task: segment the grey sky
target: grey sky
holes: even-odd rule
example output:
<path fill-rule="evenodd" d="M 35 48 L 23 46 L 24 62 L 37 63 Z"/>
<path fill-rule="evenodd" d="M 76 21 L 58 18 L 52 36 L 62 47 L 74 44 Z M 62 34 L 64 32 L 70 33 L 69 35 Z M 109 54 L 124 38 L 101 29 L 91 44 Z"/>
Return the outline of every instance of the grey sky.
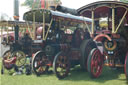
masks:
<path fill-rule="evenodd" d="M 100 1 L 98 0 L 60 0 L 62 1 L 62 5 L 68 7 L 76 9 L 87 4 L 97 1 Z M 7 15 L 13 19 L 13 4 L 14 0 L 0 0 L 0 13 L 6 13 Z M 29 10 L 30 9 L 26 9 L 28 8 L 22 6 L 22 8 L 20 5 L 20 20 L 22 20 L 23 13 Z M 20 4 L 24 2 L 26 0 L 19 0 L 20 2 Z"/>

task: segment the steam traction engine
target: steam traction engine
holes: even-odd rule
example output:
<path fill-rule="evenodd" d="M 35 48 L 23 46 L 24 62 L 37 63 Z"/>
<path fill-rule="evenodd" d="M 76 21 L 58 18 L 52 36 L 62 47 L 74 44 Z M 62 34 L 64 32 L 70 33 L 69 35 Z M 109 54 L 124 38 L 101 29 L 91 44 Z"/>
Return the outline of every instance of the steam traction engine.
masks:
<path fill-rule="evenodd" d="M 96 49 L 96 48 L 91 51 L 88 57 L 87 64 L 87 68 L 89 72 L 91 75 L 92 76 L 96 78 L 99 77 L 102 72 L 103 64 L 115 68 L 124 67 L 126 76 L 128 75 L 128 67 L 127 63 L 128 61 L 127 57 L 128 45 L 127 47 L 128 41 L 128 33 L 127 35 L 128 29 L 128 4 L 122 2 L 112 1 L 99 1 L 101 2 L 96 2 L 85 6 L 78 9 L 78 11 L 80 14 L 81 15 L 92 18 L 92 25 L 91 32 L 90 32 L 94 41 L 97 42 L 97 45 L 99 49 Z"/>
<path fill-rule="evenodd" d="M 4 71 L 4 67 L 6 68 L 4 64 L 4 60 L 7 60 L 11 58 L 16 57 L 16 62 L 15 64 L 19 67 L 21 67 L 25 65 L 26 63 L 26 58 L 29 58 L 27 57 L 31 58 L 32 54 L 36 52 L 38 49 L 39 51 L 41 47 L 39 47 L 43 44 L 33 42 L 31 33 L 29 32 L 31 31 L 27 32 L 28 29 L 29 31 L 30 27 L 32 30 L 33 24 L 32 22 L 28 22 L 14 21 L 0 21 L 0 26 L 3 27 L 12 27 L 12 28 L 16 26 L 16 28 L 10 32 L 9 32 L 7 28 L 7 34 L 4 34 L 0 33 L 2 34 L 1 38 L 2 36 L 1 40 L 2 38 L 2 43 L 4 46 L 8 46 L 9 48 L 9 50 L 8 50 L 3 54 L 2 59 L 3 57 L 2 62 L 3 60 L 2 64 L 2 68 L 1 71 L 3 75 Z M 37 27 L 43 24 L 37 23 L 35 21 L 35 26 L 37 26 Z M 0 29 L 3 30 L 5 29 Z"/>
<path fill-rule="evenodd" d="M 50 66 L 51 67 L 53 65 L 54 72 L 56 73 L 57 77 L 61 79 L 67 76 L 69 72 L 70 67 L 72 67 L 78 64 L 81 64 L 82 68 L 84 68 L 84 62 L 81 56 L 82 55 L 89 54 L 89 51 L 87 54 L 85 50 L 88 50 L 86 47 L 86 45 L 90 45 L 90 50 L 95 47 L 96 47 L 95 43 L 91 40 L 90 38 L 90 34 L 88 33 L 87 28 L 88 27 L 91 25 L 91 19 L 87 18 L 64 13 L 56 11 L 41 9 L 37 9 L 39 10 L 33 10 L 25 13 L 24 15 L 24 19 L 27 21 L 31 21 L 42 22 L 42 26 L 38 27 L 36 33 L 37 31 L 37 36 L 35 36 L 36 39 L 37 37 L 39 41 L 42 42 L 42 50 L 39 51 L 35 53 L 35 54 L 32 61 L 32 67 L 36 75 L 40 75 L 47 72 Z M 86 39 L 89 39 L 88 41 L 86 43 Z M 77 26 L 82 26 L 82 28 L 81 28 Z M 80 46 L 82 50 L 83 49 L 82 51 L 80 50 Z"/>

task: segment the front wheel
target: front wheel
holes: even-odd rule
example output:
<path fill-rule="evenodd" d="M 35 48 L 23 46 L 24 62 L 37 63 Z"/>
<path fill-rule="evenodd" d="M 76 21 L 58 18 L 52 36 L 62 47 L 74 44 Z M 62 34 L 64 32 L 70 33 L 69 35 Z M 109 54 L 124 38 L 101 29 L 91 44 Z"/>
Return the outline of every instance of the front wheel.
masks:
<path fill-rule="evenodd" d="M 19 67 L 24 66 L 26 62 L 26 56 L 24 52 L 22 51 L 15 51 L 12 53 L 12 57 L 16 57 L 16 65 Z"/>
<path fill-rule="evenodd" d="M 49 66 L 45 65 L 49 62 L 48 61 L 47 57 L 44 52 L 40 51 L 38 51 L 34 56 L 32 60 L 32 69 L 37 76 L 41 76 L 39 75 L 46 73 L 47 70 L 48 72 Z"/>
<path fill-rule="evenodd" d="M 69 58 L 66 54 L 65 52 L 60 52 L 55 56 L 53 64 L 53 68 L 54 72 L 59 79 L 63 79 L 64 78 L 68 75 L 70 68 Z"/>
<path fill-rule="evenodd" d="M 99 50 L 100 49 L 95 48 L 93 49 L 92 50 L 89 55 L 88 58 L 87 65 L 87 69 L 89 73 L 90 73 L 93 78 L 97 78 L 101 75 L 103 66 L 103 56 Z"/>

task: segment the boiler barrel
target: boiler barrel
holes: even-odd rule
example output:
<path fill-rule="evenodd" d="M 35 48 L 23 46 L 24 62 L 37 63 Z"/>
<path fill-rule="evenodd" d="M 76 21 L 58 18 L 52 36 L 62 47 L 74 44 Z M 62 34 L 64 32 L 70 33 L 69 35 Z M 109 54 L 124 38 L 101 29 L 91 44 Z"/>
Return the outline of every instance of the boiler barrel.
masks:
<path fill-rule="evenodd" d="M 56 10 L 64 13 L 69 13 L 73 15 L 78 15 L 78 14 L 77 10 L 69 8 L 62 6 L 58 5 L 56 8 Z"/>

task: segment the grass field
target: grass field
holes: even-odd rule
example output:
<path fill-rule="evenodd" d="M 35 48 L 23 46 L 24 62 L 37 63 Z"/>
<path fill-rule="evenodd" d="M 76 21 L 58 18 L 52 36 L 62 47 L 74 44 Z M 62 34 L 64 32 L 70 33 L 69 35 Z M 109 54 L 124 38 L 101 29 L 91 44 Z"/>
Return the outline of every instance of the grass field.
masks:
<path fill-rule="evenodd" d="M 0 81 L 1 85 L 128 85 L 128 83 L 126 81 L 125 76 L 123 70 L 113 70 L 107 67 L 104 68 L 103 71 L 102 75 L 97 79 L 92 79 L 88 73 L 89 72 L 85 72 L 81 71 L 79 66 L 75 68 L 76 69 L 71 70 L 71 74 L 66 78 L 62 80 L 58 80 L 54 74 L 49 74 L 43 75 L 39 77 L 38 77 L 33 74 L 33 75 L 28 76 L 24 75 L 26 74 L 13 76 L 9 75 L 8 71 L 6 71 L 4 75 L 0 75 L 1 83 Z"/>

